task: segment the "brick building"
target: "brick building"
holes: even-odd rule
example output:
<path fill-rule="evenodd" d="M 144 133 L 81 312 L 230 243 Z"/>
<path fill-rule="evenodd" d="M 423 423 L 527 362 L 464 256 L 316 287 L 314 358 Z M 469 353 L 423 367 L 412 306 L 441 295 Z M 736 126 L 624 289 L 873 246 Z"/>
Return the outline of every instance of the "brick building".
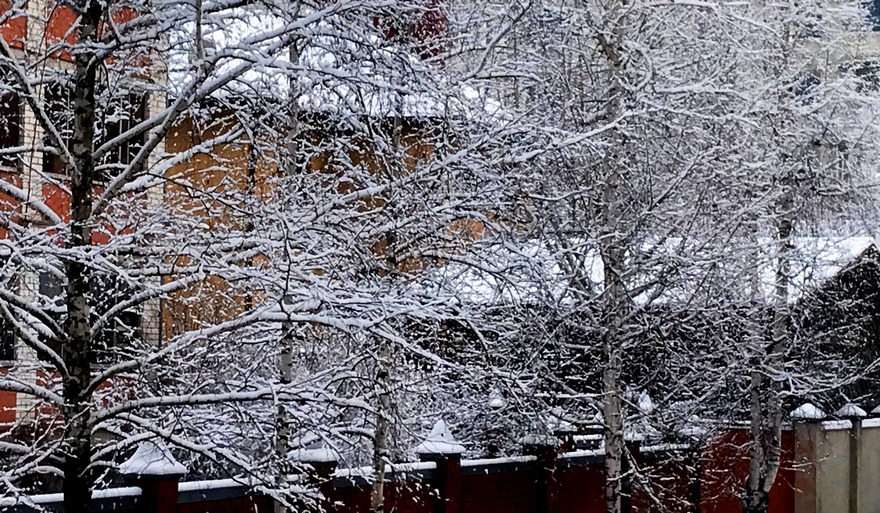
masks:
<path fill-rule="evenodd" d="M 29 102 L 12 92 L 5 92 L 0 103 L 0 180 L 18 189 L 0 186 L 0 212 L 12 218 L 18 225 L 38 228 L 46 223 L 45 217 L 37 210 L 48 207 L 63 223 L 69 220 L 71 196 L 67 190 L 70 183 L 63 161 L 47 147 L 48 139 Z M 17 60 L 28 63 L 41 62 L 44 77 L 62 77 L 74 68 L 72 57 L 65 49 L 65 44 L 74 42 L 70 31 L 77 18 L 69 8 L 44 1 L 28 1 L 23 11 L 7 9 L 0 32 Z M 103 107 L 99 129 L 105 142 L 166 107 L 166 96 L 162 91 L 163 73 L 143 60 L 148 71 L 141 79 L 107 86 L 127 88 L 127 100 L 122 106 Z M 46 379 L 43 367 L 33 349 L 16 338 L 5 322 L 0 322 L 0 374 L 11 375 L 24 382 L 39 383 Z M 95 339 L 108 346 L 117 343 L 123 334 L 154 342 L 159 340 L 159 301 L 151 301 L 138 310 L 123 313 L 98 334 Z M 60 78 L 31 85 L 34 97 L 45 106 L 45 112 L 64 138 L 70 131 L 71 91 Z M 15 285 L 20 296 L 36 301 L 41 297 L 57 296 L 61 289 L 60 283 L 50 273 L 35 271 L 17 273 Z M 19 418 L 37 414 L 32 397 L 3 391 L 0 395 L 0 424 L 8 424 Z M 101 163 L 108 167 L 129 162 L 139 149 L 135 140 L 111 151 Z M 93 280 L 92 287 L 96 296 L 106 295 L 113 290 L 114 278 L 100 276 Z M 93 233 L 92 242 L 96 245 L 104 244 L 115 228 L 109 222 Z M 129 20 L 134 16 L 129 8 L 119 8 L 114 15 L 115 23 Z M 159 203 L 163 201 L 162 189 L 157 187 L 148 192 L 149 201 Z M 100 192 L 110 175 L 106 174 L 96 183 L 96 193 Z M 12 236 L 4 225 L 0 230 L 0 240 Z M 120 90 L 113 90 L 112 95 L 119 96 Z"/>
<path fill-rule="evenodd" d="M 210 116 L 202 120 L 184 116 L 169 131 L 163 148 L 155 152 L 147 166 L 156 168 L 169 179 L 165 185 L 154 187 L 148 191 L 149 200 L 156 205 L 165 203 L 184 208 L 214 228 L 230 221 L 221 204 L 209 205 L 191 195 L 193 189 L 208 191 L 223 187 L 263 196 L 268 195 L 270 180 L 282 171 L 271 155 L 258 155 L 247 134 L 205 147 L 204 143 L 240 129 L 227 98 L 216 96 L 205 99 Z M 45 222 L 38 209 L 46 207 L 67 223 L 72 200 L 66 190 L 70 182 L 62 159 L 46 147 L 49 140 L 28 101 L 8 92 L 0 106 L 0 179 L 25 193 L 0 186 L 0 210 L 33 228 Z M 8 11 L 0 32 L 16 56 L 26 62 L 41 62 L 47 81 L 34 85 L 34 96 L 44 104 L 47 115 L 60 132 L 71 130 L 71 89 L 50 77 L 70 72 L 74 67 L 69 45 L 74 41 L 76 16 L 69 8 L 41 0 L 28 2 L 23 11 Z M 258 295 L 222 293 L 227 285 L 217 277 L 210 277 L 185 290 L 151 301 L 134 311 L 125 312 L 95 335 L 98 346 L 120 344 L 125 336 L 156 344 L 190 329 L 227 319 L 260 299 Z M 115 111 L 101 105 L 100 144 L 165 110 L 175 91 L 170 82 L 171 58 L 136 55 L 131 62 L 121 64 L 120 69 L 142 67 L 146 73 L 128 72 L 121 82 L 106 81 L 114 99 L 123 99 Z M 45 384 L 53 378 L 35 352 L 15 337 L 11 329 L 4 329 L 0 320 L 0 374 L 13 375 L 24 382 Z M 328 153 L 319 149 L 348 129 L 327 123 L 316 105 L 308 105 L 301 114 L 312 121 L 299 135 L 313 149 L 306 158 L 305 172 L 328 173 L 334 167 Z M 401 131 L 407 157 L 405 167 L 411 169 L 432 155 L 430 121 L 404 119 Z M 62 285 L 46 272 L 26 272 L 16 276 L 17 293 L 38 302 L 50 297 L 61 298 Z M 0 391 L 0 425 L 39 414 L 39 407 L 29 395 Z M 111 177 L 113 164 L 128 164 L 149 134 L 142 134 L 106 157 L 101 163 L 111 170 L 95 187 L 97 194 Z M 358 149 L 346 149 L 347 158 L 375 173 L 381 168 L 380 161 L 369 141 L 361 141 Z M 445 20 L 437 17 L 437 10 L 432 10 L 411 29 L 416 37 L 424 38 L 437 30 L 445 30 Z M 95 298 L 117 293 L 113 277 L 96 276 L 92 281 Z M 115 228 L 108 223 L 93 232 L 92 243 L 98 246 L 108 242 Z M 119 23 L 135 18 L 132 9 L 121 7 L 112 16 Z M 190 154 L 170 167 L 157 164 L 164 158 L 173 158 L 183 153 Z M 370 120 L 388 129 L 387 113 Z M 392 27 L 386 35 L 395 38 L 400 27 Z M 183 181 L 192 186 L 189 191 L 177 185 Z M 0 225 L 0 239 L 10 236 Z M 426 46 L 422 51 L 426 56 L 434 51 Z"/>

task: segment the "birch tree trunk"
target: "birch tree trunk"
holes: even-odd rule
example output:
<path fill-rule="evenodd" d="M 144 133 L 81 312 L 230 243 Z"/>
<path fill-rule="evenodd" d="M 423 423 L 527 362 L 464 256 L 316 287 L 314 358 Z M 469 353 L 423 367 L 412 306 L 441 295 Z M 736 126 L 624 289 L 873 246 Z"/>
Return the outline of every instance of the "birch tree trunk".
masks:
<path fill-rule="evenodd" d="M 607 513 L 620 513 L 622 509 L 622 478 L 624 451 L 624 425 L 622 413 L 620 377 L 622 369 L 622 353 L 623 349 L 621 326 L 624 314 L 622 307 L 626 298 L 626 292 L 620 274 L 623 264 L 623 254 L 615 248 L 604 253 L 604 268 L 606 284 L 608 282 L 606 305 L 604 350 L 606 358 L 606 367 L 603 374 L 603 404 L 605 456 L 605 500 Z"/>
<path fill-rule="evenodd" d="M 371 491 L 371 513 L 380 513 L 384 511 L 384 499 L 385 463 L 389 458 L 389 450 L 390 418 L 392 411 L 391 380 L 392 348 L 389 341 L 380 338 L 377 353 L 377 373 L 375 383 L 377 394 L 377 407 L 373 450 L 373 462 L 374 480 Z M 394 119 L 392 130 L 390 158 L 385 157 L 385 171 L 390 182 L 397 176 L 403 176 L 407 171 L 405 164 L 406 155 L 402 137 L 403 94 L 398 93 L 396 99 L 398 115 Z M 397 230 L 393 228 L 385 233 L 385 263 L 386 279 L 393 281 L 397 279 L 401 266 L 398 250 L 399 239 Z M 391 219 L 397 219 L 395 193 L 392 187 L 387 190 L 388 199 L 385 208 Z"/>
<path fill-rule="evenodd" d="M 276 407 L 275 430 L 275 443 L 274 450 L 277 461 L 277 469 L 278 473 L 276 477 L 279 488 L 283 489 L 287 482 L 287 475 L 290 471 L 288 463 L 288 454 L 291 434 L 289 417 L 284 400 L 278 399 Z M 292 382 L 293 374 L 293 326 L 285 322 L 285 332 L 282 338 L 279 352 L 278 377 L 280 386 L 284 387 Z M 286 513 L 287 508 L 282 502 L 275 500 L 274 513 Z"/>
<path fill-rule="evenodd" d="M 382 513 L 384 509 L 385 462 L 389 460 L 389 438 L 392 403 L 390 378 L 392 354 L 390 343 L 385 340 L 378 340 L 377 359 L 377 372 L 374 384 L 377 394 L 377 403 L 372 463 L 374 479 L 371 490 L 370 513 Z M 398 267 L 398 263 L 396 255 L 396 233 L 392 230 L 386 236 L 386 248 L 387 270 L 392 275 L 389 279 L 394 279 L 394 274 Z"/>
<path fill-rule="evenodd" d="M 63 436 L 64 457 L 63 470 L 64 510 L 68 512 L 84 512 L 89 510 L 92 484 L 90 412 L 91 394 L 88 389 L 91 371 L 89 355 L 92 343 L 89 267 L 83 258 L 84 248 L 91 246 L 92 189 L 95 176 L 94 147 L 96 108 L 97 67 L 100 63 L 95 57 L 94 50 L 99 22 L 104 9 L 98 1 L 74 5 L 80 14 L 79 29 L 80 50 L 75 54 L 74 85 L 74 129 L 71 146 L 74 163 L 68 163 L 67 169 L 71 172 L 71 218 L 68 244 L 72 255 L 63 262 L 67 282 L 66 297 L 67 317 L 64 329 L 63 358 L 66 369 L 59 369 L 63 377 L 63 386 L 65 430 Z"/>
<path fill-rule="evenodd" d="M 383 513 L 384 506 L 385 463 L 388 459 L 388 451 L 390 424 L 389 419 L 391 407 L 391 397 L 389 387 L 391 353 L 389 344 L 381 340 L 377 356 L 378 371 L 376 377 L 376 385 L 378 392 L 378 406 L 376 414 L 373 457 L 372 463 L 374 474 L 374 479 L 371 491 L 370 509 L 371 513 Z"/>
<path fill-rule="evenodd" d="M 628 298 L 623 276 L 626 250 L 621 232 L 627 228 L 620 225 L 622 219 L 619 204 L 622 200 L 619 191 L 623 170 L 615 158 L 625 152 L 625 143 L 619 133 L 613 133 L 610 144 L 612 155 L 605 158 L 603 163 L 605 178 L 602 195 L 602 238 L 600 242 L 605 283 L 604 318 L 605 330 L 604 341 L 605 369 L 603 375 L 603 401 L 605 456 L 605 491 L 606 513 L 622 513 L 622 479 L 624 451 L 624 420 L 622 415 L 620 381 L 623 364 L 622 324 Z M 615 119 L 622 112 L 622 96 L 626 93 L 622 83 L 623 64 L 620 52 L 624 30 L 624 13 L 619 10 L 618 3 L 611 13 L 613 28 L 610 41 L 602 32 L 598 36 L 599 43 L 609 63 L 609 77 L 610 89 L 606 113 L 609 120 Z"/>
<path fill-rule="evenodd" d="M 780 376 L 784 371 L 784 357 L 790 346 L 790 337 L 788 329 L 789 316 L 789 291 L 791 271 L 791 239 L 794 221 L 794 203 L 788 190 L 779 204 L 775 229 L 777 240 L 777 254 L 774 282 L 773 313 L 771 328 L 771 340 L 762 365 L 752 371 L 750 385 L 751 441 L 749 474 L 744 498 L 743 513 L 767 513 L 770 505 L 770 491 L 779 471 L 781 452 L 782 403 L 783 381 Z"/>
<path fill-rule="evenodd" d="M 289 470 L 288 459 L 291 432 L 289 415 L 285 403 L 279 399 L 276 407 L 275 424 L 275 445 L 274 450 L 279 474 L 275 477 L 280 489 L 285 487 Z M 296 176 L 301 172 L 299 144 L 300 131 L 297 78 L 295 75 L 290 81 L 290 119 L 291 127 L 288 133 L 287 148 L 288 152 L 289 164 L 286 168 L 282 167 L 288 176 Z M 278 374 L 279 384 L 283 387 L 290 384 L 293 378 L 294 324 L 289 321 L 282 324 L 284 334 L 280 343 L 278 365 Z M 298 63 L 300 59 L 300 52 L 296 43 L 289 48 L 289 58 L 291 63 Z M 286 513 L 288 509 L 282 502 L 276 501 L 274 508 L 275 513 Z M 253 146 L 257 141 L 252 141 Z"/>

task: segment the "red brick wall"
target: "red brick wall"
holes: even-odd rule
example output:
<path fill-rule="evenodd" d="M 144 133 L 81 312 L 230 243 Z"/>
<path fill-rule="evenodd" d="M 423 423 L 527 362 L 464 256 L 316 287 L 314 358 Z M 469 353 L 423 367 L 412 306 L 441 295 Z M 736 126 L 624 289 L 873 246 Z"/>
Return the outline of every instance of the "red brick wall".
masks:
<path fill-rule="evenodd" d="M 479 475 L 461 476 L 461 513 L 535 513 L 537 506 L 538 489 L 535 471 L 513 471 Z M 385 488 L 385 510 L 401 513 L 433 513 L 436 499 L 436 491 L 430 482 L 410 481 L 390 483 Z M 334 513 L 364 513 L 369 511 L 370 493 L 370 486 L 343 486 L 334 489 L 331 499 L 338 505 L 333 509 Z M 562 509 L 567 512 L 572 510 Z"/>
<path fill-rule="evenodd" d="M 633 487 L 632 508 L 633 513 L 690 513 L 694 511 L 693 503 L 699 495 L 699 513 L 741 513 L 741 490 L 748 473 L 747 430 L 735 429 L 727 433 L 700 454 L 683 454 L 671 457 L 661 454 L 644 453 L 637 458 L 641 475 L 647 477 L 647 484 L 636 483 Z M 544 492 L 537 483 L 537 470 L 514 470 L 510 471 L 467 475 L 461 477 L 460 513 L 534 513 L 538 511 L 541 496 Z M 558 513 L 600 513 L 604 511 L 603 466 L 600 462 L 586 465 L 560 466 L 553 474 L 557 491 Z M 783 432 L 783 467 L 771 492 L 771 513 L 792 513 L 794 509 L 794 471 L 791 464 L 794 444 L 793 432 Z M 429 485 L 417 483 L 390 485 L 386 490 L 386 509 L 409 513 L 430 513 L 432 501 Z M 332 500 L 345 504 L 333 510 L 338 513 L 366 513 L 369 509 L 369 486 L 336 488 Z M 699 491 L 695 483 L 697 466 L 702 477 Z"/>
<path fill-rule="evenodd" d="M 385 511 L 394 511 L 400 513 L 429 513 L 433 511 L 433 506 L 436 494 L 434 489 L 429 483 L 415 482 L 399 482 L 392 486 L 386 488 L 385 499 L 386 506 Z"/>
<path fill-rule="evenodd" d="M 346 486 L 335 489 L 331 499 L 339 504 L 333 511 L 337 513 L 354 513 L 369 510 L 370 498 L 370 488 L 367 486 Z"/>
<path fill-rule="evenodd" d="M 71 30 L 78 18 L 76 14 L 69 7 L 55 4 L 54 2 L 50 2 L 47 6 L 47 22 L 45 36 L 47 42 L 53 44 L 63 40 L 69 45 L 75 45 L 78 40 L 76 30 Z M 72 60 L 72 56 L 64 49 L 57 57 L 66 60 Z"/>
<path fill-rule="evenodd" d="M 9 19 L 0 26 L 0 34 L 9 45 L 14 48 L 22 48 L 26 33 L 27 21 L 24 16 L 18 16 Z M 0 0 L 0 13 L 4 13 L 10 9 L 12 4 L 9 0 Z"/>
<path fill-rule="evenodd" d="M 603 463 L 575 464 L 563 457 L 549 476 L 537 462 L 525 463 L 517 468 L 508 462 L 496 462 L 468 468 L 460 474 L 458 464 L 439 461 L 432 479 L 392 480 L 385 486 L 385 511 L 399 513 L 433 513 L 444 510 L 437 489 L 448 489 L 448 497 L 457 497 L 457 501 L 446 502 L 445 511 L 453 513 L 604 513 Z M 747 430 L 733 429 L 701 452 L 683 451 L 678 453 L 637 451 L 635 463 L 640 471 L 632 486 L 632 513 L 741 513 L 740 495 L 748 472 Z M 238 498 L 179 504 L 176 513 L 259 513 L 272 511 L 273 505 L 269 497 L 238 497 Z M 770 513 L 794 513 L 794 499 L 792 458 L 795 434 L 785 431 L 783 438 L 783 467 L 771 492 Z M 332 487 L 327 483 L 321 487 L 327 497 L 328 513 L 365 513 L 369 511 L 370 487 L 366 484 Z"/>
<path fill-rule="evenodd" d="M 47 21 L 45 37 L 47 43 L 52 44 L 63 41 L 68 45 L 75 45 L 78 41 L 78 32 L 74 27 L 79 18 L 70 7 L 51 1 L 47 6 Z M 122 6 L 113 8 L 112 17 L 115 23 L 120 24 L 130 21 L 137 16 L 137 12 L 129 7 Z M 17 18 L 12 20 L 0 28 L 4 32 L 4 36 L 9 40 L 7 33 L 19 32 L 25 33 L 23 17 L 20 23 Z M 61 59 L 71 61 L 72 57 L 66 49 L 54 56 Z M 144 59 L 137 59 L 136 64 L 147 65 L 148 61 Z M 104 27 L 103 22 L 99 28 L 99 34 Z M 7 0 L 0 0 L 0 7 L 2 7 L 2 2 Z M 17 25 L 21 23 L 21 28 Z"/>
<path fill-rule="evenodd" d="M 639 463 L 639 471 L 647 479 L 644 484 L 634 484 L 632 502 L 634 512 L 643 513 L 690 513 L 694 510 L 693 503 L 696 496 L 694 481 L 696 474 L 695 464 L 697 459 L 684 454 L 677 454 L 671 457 L 661 453 L 655 456 L 646 454 L 641 457 Z"/>

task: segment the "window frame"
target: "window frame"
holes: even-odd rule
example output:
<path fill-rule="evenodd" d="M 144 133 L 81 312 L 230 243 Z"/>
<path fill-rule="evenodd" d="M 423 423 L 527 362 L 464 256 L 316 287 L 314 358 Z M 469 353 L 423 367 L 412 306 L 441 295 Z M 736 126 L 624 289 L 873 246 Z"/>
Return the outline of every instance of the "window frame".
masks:
<path fill-rule="evenodd" d="M 125 116 L 115 116 L 99 106 L 95 130 L 97 148 L 145 120 L 148 112 L 149 92 L 142 88 L 134 87 L 122 92 L 129 107 L 128 112 Z M 52 82 L 44 86 L 44 104 L 47 115 L 71 150 L 70 140 L 72 136 L 73 124 L 72 86 L 66 83 Z M 134 158 L 146 142 L 146 134 L 142 133 L 118 145 L 105 155 L 101 162 L 97 162 L 96 166 L 99 170 L 96 174 L 95 183 L 108 183 L 115 174 L 109 166 L 130 164 Z M 63 163 L 61 156 L 49 151 L 43 151 L 42 171 L 46 176 L 69 177 L 66 167 Z M 116 119 L 108 122 L 108 117 Z M 123 95 L 114 95 L 116 99 Z"/>
<path fill-rule="evenodd" d="M 103 326 L 93 339 L 89 358 L 92 365 L 99 366 L 112 365 L 116 360 L 113 356 L 113 349 L 124 347 L 126 334 L 130 344 L 143 339 L 144 313 L 142 308 L 136 307 L 121 312 Z M 93 301 L 91 305 L 92 311 L 91 325 L 107 310 L 117 305 L 128 295 L 136 289 L 132 288 L 127 291 L 117 289 L 113 295 L 113 286 L 122 283 L 119 279 L 114 279 L 106 273 L 93 273 L 90 277 L 90 293 L 93 298 L 108 297 L 115 297 L 108 309 L 100 309 L 100 302 Z M 65 293 L 63 285 L 50 279 L 54 276 L 46 271 L 38 273 L 38 287 L 39 295 L 45 297 L 54 294 L 56 307 L 63 308 Z M 45 343 L 63 359 L 63 345 L 60 341 L 43 339 Z M 51 316 L 61 325 L 64 321 L 65 313 L 57 313 Z M 99 288 L 101 282 L 113 284 L 109 287 Z"/>

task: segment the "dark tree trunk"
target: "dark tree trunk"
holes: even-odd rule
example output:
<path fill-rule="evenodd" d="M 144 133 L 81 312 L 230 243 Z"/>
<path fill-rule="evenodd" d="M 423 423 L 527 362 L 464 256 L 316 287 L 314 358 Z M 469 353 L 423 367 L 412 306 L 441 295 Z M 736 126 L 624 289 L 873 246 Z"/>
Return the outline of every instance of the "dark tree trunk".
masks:
<path fill-rule="evenodd" d="M 77 257 L 77 248 L 86 248 L 91 245 L 92 188 L 96 165 L 93 159 L 97 72 L 97 64 L 92 49 L 97 37 L 98 25 L 103 13 L 102 5 L 94 0 L 74 6 L 79 15 L 79 47 L 75 55 L 74 88 L 74 130 L 71 147 L 74 162 L 67 164 L 71 177 L 71 196 L 70 229 L 67 244 L 73 255 L 64 262 L 64 271 L 67 279 L 66 302 L 68 316 L 64 327 L 63 360 L 67 369 L 62 370 L 63 384 L 65 430 L 63 435 L 64 463 L 64 511 L 71 512 L 88 512 L 95 473 L 90 470 L 91 451 L 90 414 L 91 395 L 88 391 L 91 370 L 89 355 L 92 343 L 90 315 L 90 271 L 88 263 Z"/>

